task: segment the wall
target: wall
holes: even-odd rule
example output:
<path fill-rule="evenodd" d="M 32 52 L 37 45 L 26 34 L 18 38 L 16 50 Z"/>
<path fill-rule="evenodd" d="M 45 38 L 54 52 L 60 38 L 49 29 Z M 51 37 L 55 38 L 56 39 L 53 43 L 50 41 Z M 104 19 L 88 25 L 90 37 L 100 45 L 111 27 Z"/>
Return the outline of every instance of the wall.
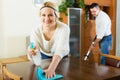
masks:
<path fill-rule="evenodd" d="M 120 56 L 120 35 L 119 37 L 120 31 L 120 9 L 119 4 L 120 6 L 120 0 L 117 0 L 117 4 L 116 2 L 117 6 L 117 8 L 116 12 L 117 10 L 116 14 L 117 18 L 116 16 L 116 55 L 119 56 Z"/>
<path fill-rule="evenodd" d="M 0 57 L 13 57 L 21 55 L 26 54 L 26 35 L 27 37 L 30 33 L 31 29 L 39 24 L 38 8 L 33 5 L 33 1 L 31 0 L 0 0 L 0 38 L 1 36 L 0 41 Z"/>
<path fill-rule="evenodd" d="M 0 58 L 7 57 L 15 57 L 17 56 L 26 54 L 26 38 L 30 33 L 33 27 L 34 27 L 38 26 L 40 22 L 39 21 L 38 10 L 39 12 L 39 7 L 35 6 L 33 2 L 35 1 L 31 0 L 0 0 Z M 48 1 L 52 1 L 58 4 L 59 5 L 61 1 L 61 0 L 50 0 Z M 46 1 L 48 0 L 43 0 Z"/>
<path fill-rule="evenodd" d="M 4 38 L 3 34 L 4 30 L 3 29 L 3 25 L 2 16 L 3 18 L 2 11 L 2 1 L 0 0 L 0 58 L 5 54 L 1 54 L 3 53 L 3 46 L 4 48 L 3 42 L 4 41 L 3 38 L 4 40 L 3 36 Z"/>
<path fill-rule="evenodd" d="M 53 2 L 58 5 L 60 5 L 62 1 L 65 1 L 63 0 L 43 0 L 45 1 L 49 1 Z"/>

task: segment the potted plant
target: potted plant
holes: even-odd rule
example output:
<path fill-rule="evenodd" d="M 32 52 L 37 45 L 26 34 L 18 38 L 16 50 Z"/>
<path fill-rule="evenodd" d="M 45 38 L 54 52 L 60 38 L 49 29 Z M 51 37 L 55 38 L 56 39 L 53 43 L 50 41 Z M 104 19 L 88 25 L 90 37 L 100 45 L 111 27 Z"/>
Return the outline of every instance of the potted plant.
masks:
<path fill-rule="evenodd" d="M 67 11 L 66 13 L 67 8 L 73 7 L 77 8 L 81 8 L 85 9 L 85 7 L 84 0 L 63 0 L 59 6 L 59 12 L 61 12 L 65 14 L 66 15 L 67 15 Z"/>
<path fill-rule="evenodd" d="M 65 16 L 69 15 L 67 13 L 67 8 L 72 8 L 73 7 L 78 8 L 82 8 L 85 12 L 85 19 L 87 15 L 86 16 L 86 11 L 87 11 L 86 7 L 84 3 L 84 0 L 63 0 L 59 6 L 59 11 L 60 13 L 64 13 Z M 62 19 L 61 17 L 60 20 Z"/>

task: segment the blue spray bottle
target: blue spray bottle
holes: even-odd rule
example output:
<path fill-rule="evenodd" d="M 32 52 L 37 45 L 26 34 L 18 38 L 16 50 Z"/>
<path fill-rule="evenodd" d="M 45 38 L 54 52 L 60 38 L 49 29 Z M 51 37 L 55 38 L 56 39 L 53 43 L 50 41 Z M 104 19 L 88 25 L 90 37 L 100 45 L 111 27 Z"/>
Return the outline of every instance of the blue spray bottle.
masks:
<path fill-rule="evenodd" d="M 32 59 L 35 65 L 38 66 L 41 64 L 41 56 L 39 51 L 35 54 L 37 55 L 32 55 Z M 31 42 L 30 45 L 31 50 L 35 51 L 33 50 L 35 50 L 35 46 L 33 42 Z"/>

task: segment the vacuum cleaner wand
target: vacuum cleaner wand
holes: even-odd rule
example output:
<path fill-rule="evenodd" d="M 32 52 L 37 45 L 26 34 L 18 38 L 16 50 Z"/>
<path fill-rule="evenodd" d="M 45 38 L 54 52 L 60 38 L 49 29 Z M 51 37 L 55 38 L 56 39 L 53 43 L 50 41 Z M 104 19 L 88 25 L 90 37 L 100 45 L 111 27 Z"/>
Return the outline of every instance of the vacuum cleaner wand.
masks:
<path fill-rule="evenodd" d="M 87 53 L 85 54 L 84 59 L 84 60 L 88 60 L 86 59 L 88 58 L 91 51 L 91 48 L 89 48 Z M 93 44 L 96 39 L 97 36 L 95 36 L 93 40 L 91 46 Z"/>
<path fill-rule="evenodd" d="M 84 60 L 88 60 L 87 59 L 89 56 L 91 50 L 90 47 L 84 58 Z"/>

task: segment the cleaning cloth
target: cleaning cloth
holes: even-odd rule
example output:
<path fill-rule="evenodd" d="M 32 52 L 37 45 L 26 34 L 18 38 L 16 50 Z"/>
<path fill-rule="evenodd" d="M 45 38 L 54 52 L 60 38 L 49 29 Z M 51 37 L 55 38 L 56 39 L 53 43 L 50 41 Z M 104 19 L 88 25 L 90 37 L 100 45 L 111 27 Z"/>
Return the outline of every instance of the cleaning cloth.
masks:
<path fill-rule="evenodd" d="M 56 74 L 56 76 L 48 79 L 47 77 L 46 79 L 45 72 L 39 67 L 37 67 L 36 72 L 36 76 L 38 80 L 58 80 L 63 78 L 63 76 L 59 74 Z"/>

